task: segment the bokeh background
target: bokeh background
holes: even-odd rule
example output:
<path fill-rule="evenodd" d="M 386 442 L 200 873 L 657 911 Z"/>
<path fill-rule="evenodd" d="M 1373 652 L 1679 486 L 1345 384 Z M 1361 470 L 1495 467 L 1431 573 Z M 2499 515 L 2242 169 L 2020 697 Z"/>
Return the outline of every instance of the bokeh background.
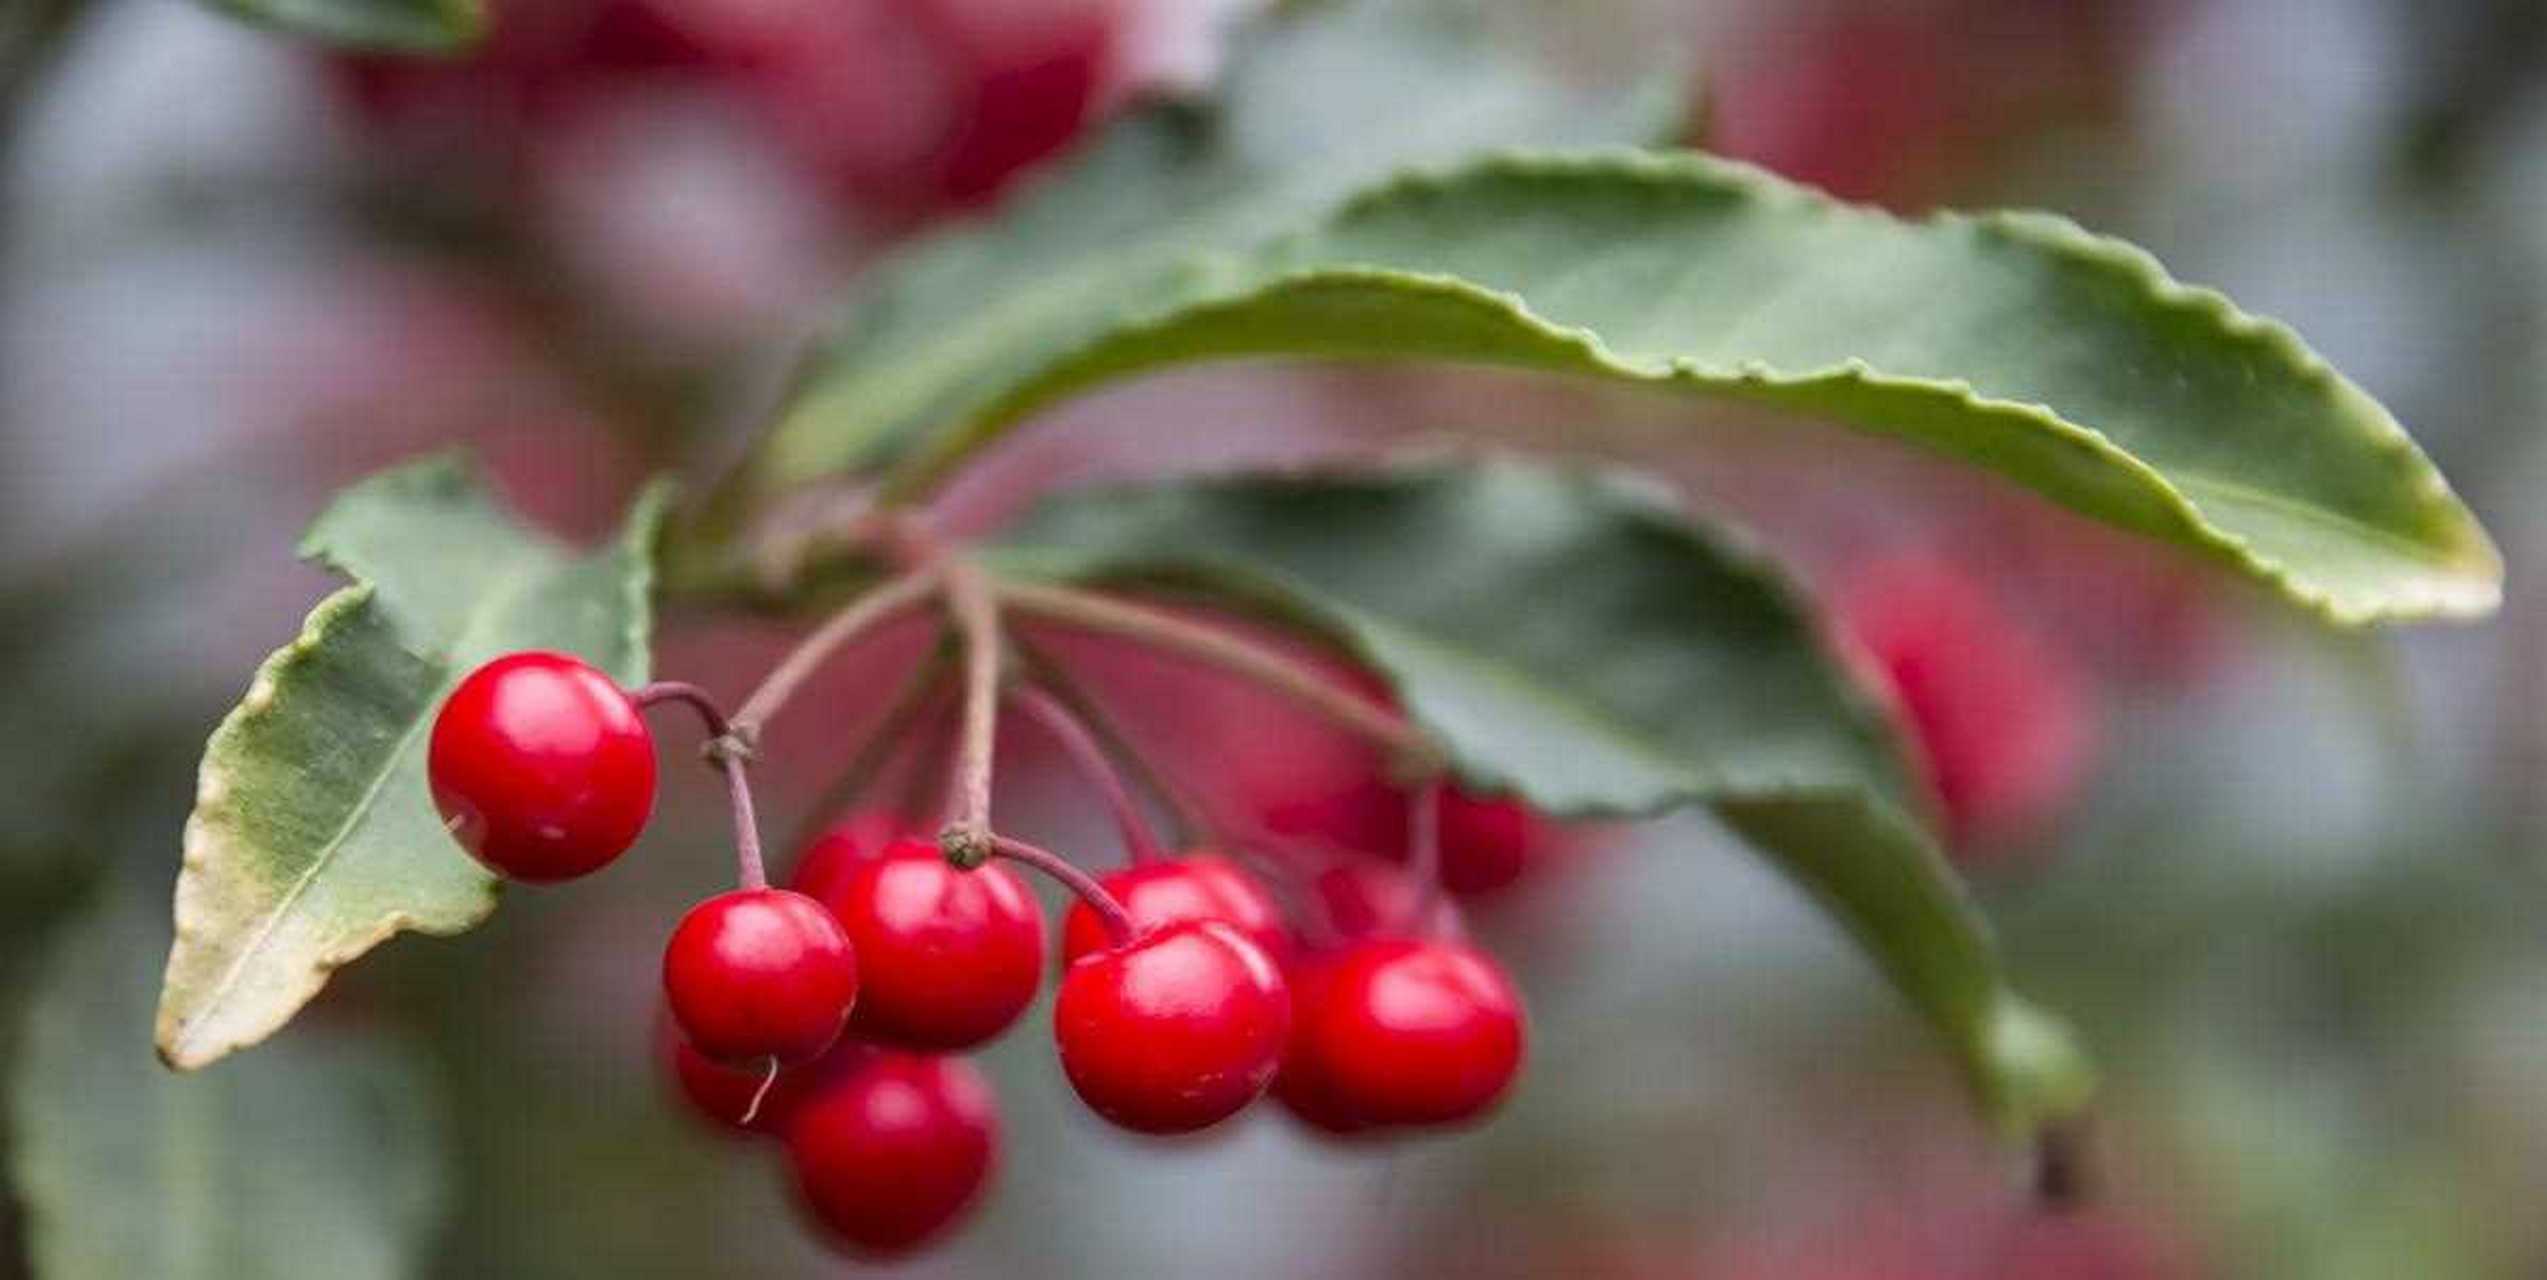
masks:
<path fill-rule="evenodd" d="M 1469 904 L 1471 924 L 1512 958 L 1538 1020 L 1530 1077 L 1496 1124 L 1380 1153 L 1321 1148 L 1269 1114 L 1190 1147 L 1130 1142 L 1072 1104 L 1035 1022 L 988 1055 L 1010 1122 L 1006 1169 L 981 1220 L 913 1274 L 1927 1278 L 2508 1277 L 2547 1275 L 2547 881 L 2547 616 L 2527 589 L 2547 454 L 2547 8 L 2520 0 L 1521 0 L 1462 8 L 1574 77 L 1638 75 L 1666 58 L 1702 87 L 1693 140 L 1900 211 L 2008 202 L 2064 211 L 2293 326 L 2406 421 L 2503 543 L 2513 570 L 2506 615 L 2487 626 L 2329 637 L 2252 594 L 1982 480 L 1843 434 L 1711 417 L 1712 431 L 1639 458 L 1756 531 L 1880 641 L 1908 626 L 1886 592 L 1937 579 L 1989 650 L 1979 719 L 2021 744 L 1958 808 L 1957 848 L 2028 991 L 2071 1016 L 2106 1068 L 2088 1208 L 2037 1218 L 1917 1025 L 1822 919 L 1701 818 L 1586 834 L 1512 890 Z M 174 0 L 0 0 L 0 972 L 0 1055 L 79 910 L 166 894 L 203 736 L 328 582 L 289 554 L 299 527 L 339 483 L 453 440 L 474 445 L 515 503 L 564 533 L 592 535 L 651 470 L 712 474 L 764 412 L 791 355 L 859 265 L 914 232 L 982 213 L 1124 103 L 1207 90 L 1243 0 L 504 0 L 495 44 L 458 67 L 331 55 Z M 715 789 L 670 787 L 664 819 L 623 867 L 572 892 L 516 892 L 489 926 L 457 940 L 401 939 L 348 973 L 285 1039 L 339 1037 L 391 1056 L 434 1123 L 378 1146 L 378 1177 L 415 1178 L 426 1275 L 799 1277 L 847 1270 L 796 1227 L 770 1155 L 707 1135 L 667 1102 L 650 1045 L 655 948 L 722 863 Z M 1264 366 L 1183 372 L 1067 407 L 1002 449 L 951 500 L 976 520 L 1047 482 L 1487 433 L 1524 446 L 1560 415 L 1678 421 L 1690 407 L 1495 376 Z M 1308 729 L 1128 667 L 1110 673 L 1135 709 L 1186 708 L 1158 739 L 1206 786 Z M 673 616 L 660 668 L 738 691 L 782 640 L 769 624 Z M 1020 825 L 1101 849 L 1096 815 L 1021 742 Z M 126 1054 L 99 1062 L 93 1092 L 136 1105 L 160 1088 L 139 989 Z M 803 734 L 847 743 L 880 681 L 852 670 Z M 779 766 L 769 802 L 783 829 L 817 774 Z M 166 937 L 161 913 L 122 951 L 145 988 Z M 27 1268 L 16 1209 L 0 1214 L 0 1276 Z M 336 1231 L 317 1202 L 297 1229 Z"/>

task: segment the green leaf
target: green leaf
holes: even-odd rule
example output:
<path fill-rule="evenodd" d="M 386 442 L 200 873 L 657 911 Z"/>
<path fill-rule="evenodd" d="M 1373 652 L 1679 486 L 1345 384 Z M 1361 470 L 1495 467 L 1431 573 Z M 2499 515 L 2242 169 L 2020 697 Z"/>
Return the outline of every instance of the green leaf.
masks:
<path fill-rule="evenodd" d="M 280 1041 L 251 1069 L 181 1077 L 163 1071 L 143 1052 L 165 924 L 144 893 L 122 891 L 63 937 L 27 1013 L 10 1099 L 16 1188 L 27 1213 L 27 1241 L 36 1276 L 49 1280 L 152 1276 L 153 1280 L 371 1280 L 419 1274 L 445 1203 L 443 1153 L 430 1083 L 399 1052 L 376 1038 L 309 1033 Z"/>
<path fill-rule="evenodd" d="M 1983 924 L 1929 839 L 1907 815 L 1914 788 L 1887 716 L 1848 679 L 1793 586 L 1756 554 L 1683 518 L 1651 491 L 1583 471 L 1501 462 L 1344 475 L 1247 476 L 1088 492 L 1048 502 L 1002 540 L 995 565 L 1002 572 L 1188 593 L 1328 635 L 1390 681 L 1407 713 L 1444 743 L 1468 786 L 1513 791 L 1558 816 L 1644 814 L 1705 802 L 1821 903 L 1950 1042 L 1999 1124 L 2018 1134 L 2083 1102 L 2089 1071 L 2056 1024 L 2006 989 Z"/>
<path fill-rule="evenodd" d="M 489 17 L 484 0 L 206 0 L 212 7 L 249 22 L 344 47 L 408 53 L 441 54 L 459 52 L 476 43 L 485 33 Z"/>
<path fill-rule="evenodd" d="M 994 222 L 925 240 L 884 265 L 854 299 L 841 328 L 809 364 L 799 397 L 745 474 L 746 487 L 763 492 L 829 473 L 872 467 L 917 442 L 913 433 L 972 414 L 983 401 L 1031 378 L 1058 354 L 1104 335 L 1134 303 L 1187 291 L 1195 253 L 1243 249 L 1328 212 L 1357 189 L 1411 164 L 1446 161 L 1488 146 L 1647 143 L 1672 133 L 1685 113 L 1677 89 L 1660 80 L 1606 93 L 1561 86 L 1488 46 L 1369 3 L 1333 6 L 1269 25 L 1242 47 L 1208 113 L 1172 106 L 1130 116 Z"/>
<path fill-rule="evenodd" d="M 792 479 L 810 475 L 805 437 L 920 439 L 894 477 L 902 493 L 924 486 L 1038 408 L 1092 386 L 1178 363 L 1246 356 L 1417 358 L 1548 371 L 1777 407 L 1889 435 L 2000 473 L 2085 514 L 2186 547 L 2248 573 L 2337 622 L 2484 614 L 2499 602 L 2500 562 L 2482 530 L 2388 413 L 2279 326 L 2242 313 L 2217 294 L 2177 284 L 2143 253 L 2046 215 L 1943 216 L 1915 223 L 1833 201 L 1745 166 L 1697 155 L 1598 153 L 1501 157 L 1381 186 L 1311 229 L 1243 251 L 1187 258 L 1182 269 L 1079 294 L 1074 322 L 1027 335 L 1003 330 L 994 359 L 895 364 L 853 344 L 835 351 L 778 441 Z M 939 351 L 963 350 L 979 330 L 953 326 L 938 333 Z"/>
<path fill-rule="evenodd" d="M 659 487 L 639 499 L 617 543 L 581 557 L 509 519 L 453 459 L 438 459 L 391 470 L 348 489 L 310 529 L 302 550 L 356 582 L 318 605 L 298 640 L 265 661 L 242 702 L 214 733 L 204 755 L 175 902 L 176 935 L 159 1013 L 158 1049 L 172 1067 L 195 1069 L 271 1034 L 322 987 L 329 972 L 404 929 L 445 935 L 473 927 L 494 909 L 496 882 L 455 845 L 429 799 L 423 752 L 430 721 L 451 685 L 481 662 L 504 652 L 541 647 L 577 653 L 626 684 L 642 682 L 648 669 L 652 544 L 665 495 Z"/>

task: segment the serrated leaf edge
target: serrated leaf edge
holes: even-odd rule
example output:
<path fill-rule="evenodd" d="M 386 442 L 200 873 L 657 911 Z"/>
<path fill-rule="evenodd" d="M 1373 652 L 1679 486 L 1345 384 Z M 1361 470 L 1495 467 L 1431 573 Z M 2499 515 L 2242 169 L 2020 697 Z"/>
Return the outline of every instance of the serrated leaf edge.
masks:
<path fill-rule="evenodd" d="M 2482 617 L 2501 605 L 2501 554 L 2392 415 L 2309 349 L 2288 326 L 2242 311 L 2218 291 L 2178 282 L 2147 252 L 2045 212 L 1935 213 L 1910 225 L 1966 229 L 2119 274 L 2155 306 L 2195 314 L 2234 340 L 2259 344 L 2270 356 L 2336 399 L 2422 502 L 2440 511 L 2458 535 L 2455 546 L 2432 546 L 2231 481 L 2196 476 L 2190 487 L 2272 505 L 2408 552 L 2435 574 L 2388 585 L 2373 598 L 2349 599 L 2258 551 L 2249 540 L 2214 524 L 2187 490 L 2095 429 L 2067 420 L 2044 404 L 1985 397 L 1963 380 L 1883 375 L 1859 358 L 1816 369 L 1780 370 L 1756 361 L 1723 368 L 1685 359 L 1633 360 L 1615 351 L 1594 331 L 1541 318 L 1517 295 L 1448 275 L 1370 266 L 1324 266 L 1258 277 L 1247 264 L 1272 259 L 1375 203 L 1506 173 L 1539 177 L 1578 172 L 1730 182 L 1747 198 L 1806 205 L 1832 214 L 1890 218 L 1780 180 L 1749 165 L 1707 155 L 1606 150 L 1501 152 L 1465 165 L 1411 170 L 1352 197 L 1315 227 L 1267 242 L 1256 251 L 1194 255 L 1184 261 L 1184 296 L 1128 315 L 1106 333 L 1050 360 L 1036 373 L 901 461 L 887 480 L 890 493 L 905 500 L 934 485 L 957 461 L 1029 413 L 1119 373 L 1163 366 L 1167 360 L 1135 360 L 1119 369 L 1107 368 L 1106 354 L 1221 314 L 1239 312 L 1295 293 L 1373 287 L 1410 292 L 1478 309 L 1612 377 L 1722 396 L 1764 399 L 1851 384 L 1925 399 L 2018 429 L 2039 430 L 2135 481 L 2179 542 L 2270 584 L 2285 598 L 2338 625 Z M 1235 346 L 1214 356 L 1247 354 Z"/>

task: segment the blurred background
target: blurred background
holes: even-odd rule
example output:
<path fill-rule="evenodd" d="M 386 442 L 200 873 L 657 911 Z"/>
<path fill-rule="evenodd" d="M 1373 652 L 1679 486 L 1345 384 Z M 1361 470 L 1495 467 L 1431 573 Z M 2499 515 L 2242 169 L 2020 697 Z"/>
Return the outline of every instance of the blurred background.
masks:
<path fill-rule="evenodd" d="M 1701 817 L 1559 837 L 1517 883 L 1466 903 L 1472 927 L 1512 959 L 1537 1019 L 1531 1074 L 1500 1120 L 1472 1134 L 1377 1151 L 1323 1148 L 1268 1113 L 1190 1147 L 1133 1143 L 1072 1105 L 1036 1021 L 988 1055 L 1009 1124 L 1005 1169 L 973 1229 L 909 1265 L 914 1275 L 1987 1278 L 2547 1276 L 2547 931 L 2538 927 L 2547 762 L 2547 616 L 2526 588 L 2547 471 L 2547 6 L 2514 0 L 1515 0 L 1464 7 L 1568 76 L 1621 77 L 1668 57 L 1699 85 L 1692 141 L 1894 209 L 2014 203 L 2064 211 L 2291 325 L 2407 422 L 2505 546 L 2512 603 L 2494 624 L 2346 638 L 2013 491 L 1850 435 L 1724 416 L 1645 462 L 1754 530 L 1820 588 L 1901 684 L 1955 837 L 2025 991 L 2071 1016 L 2106 1068 L 2090 1208 L 2037 1218 L 1919 1026 L 1818 915 Z M 591 537 L 651 470 L 713 474 L 763 414 L 791 356 L 859 265 L 912 234 L 988 211 L 1126 103 L 1206 91 L 1248 0 L 498 0 L 494 41 L 456 65 L 326 53 L 175 0 L 0 0 L 0 826 L 0 1055 L 81 910 L 146 898 L 124 947 L 130 1045 L 96 1064 L 100 1097 L 174 1089 L 148 1058 L 147 1009 L 202 739 L 328 582 L 290 547 L 331 489 L 389 461 L 455 440 L 475 446 L 514 502 L 561 533 Z M 707 1134 L 667 1100 L 650 1038 L 656 946 L 721 862 L 715 789 L 677 786 L 639 855 L 573 893 L 515 892 L 491 924 L 458 940 L 401 939 L 350 971 L 280 1043 L 214 1069 L 255 1074 L 283 1044 L 347 1042 L 388 1057 L 427 1124 L 376 1146 L 380 1177 L 418 1181 L 409 1222 L 429 1276 L 808 1276 L 850 1269 L 796 1228 L 771 1154 Z M 999 451 L 949 501 L 978 519 L 1057 479 L 1315 454 L 1456 430 L 1526 445 L 1556 420 L 1679 421 L 1690 408 L 1493 375 L 1269 365 L 1182 372 L 1069 406 Z M 1102 672 L 1159 742 L 1251 779 L 1313 728 L 1121 663 Z M 770 625 L 673 615 L 658 668 L 738 692 L 783 640 Z M 1020 742 L 1019 825 L 1101 850 L 1099 816 Z M 853 669 L 805 735 L 854 732 L 871 680 Z M 778 768 L 769 802 L 783 830 L 817 780 Z M 0 1275 L 26 1273 L 22 1213 L 0 1214 Z M 1142 425 L 1202 420 L 1163 456 Z M 339 1231 L 319 1202 L 297 1229 Z"/>

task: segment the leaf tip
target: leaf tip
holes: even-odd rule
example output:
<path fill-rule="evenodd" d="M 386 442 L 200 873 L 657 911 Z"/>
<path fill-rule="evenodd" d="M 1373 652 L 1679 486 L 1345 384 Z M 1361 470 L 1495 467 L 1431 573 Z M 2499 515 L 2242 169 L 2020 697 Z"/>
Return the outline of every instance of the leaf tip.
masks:
<path fill-rule="evenodd" d="M 2093 1064 L 2062 1019 L 2013 996 L 2001 996 L 1993 1010 L 1985 1034 L 1982 1089 L 1990 1111 L 2004 1135 L 2012 1141 L 2029 1144 L 2048 1127 L 2077 1114 L 2090 1101 L 2099 1083 Z"/>

